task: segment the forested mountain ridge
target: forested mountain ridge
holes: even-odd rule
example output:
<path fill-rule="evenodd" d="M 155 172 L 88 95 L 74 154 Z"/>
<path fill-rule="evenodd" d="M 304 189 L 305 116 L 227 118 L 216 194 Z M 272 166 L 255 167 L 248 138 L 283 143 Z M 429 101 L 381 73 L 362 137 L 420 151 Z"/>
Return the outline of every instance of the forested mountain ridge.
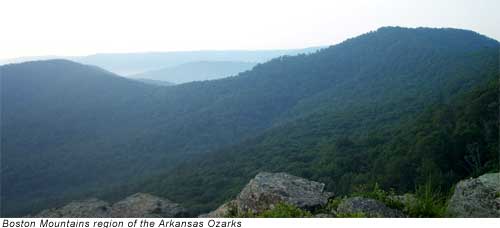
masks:
<path fill-rule="evenodd" d="M 179 164 L 189 165 L 194 157 L 230 158 L 239 155 L 226 147 L 232 145 L 248 153 L 277 151 L 276 159 L 285 157 L 296 160 L 320 160 L 303 149 L 336 138 L 330 135 L 364 135 L 362 129 L 373 126 L 383 129 L 410 118 L 412 114 L 441 100 L 445 101 L 489 80 L 492 71 L 498 70 L 498 42 L 470 31 L 451 29 L 410 29 L 389 27 L 383 28 L 309 55 L 284 56 L 259 65 L 235 77 L 205 82 L 197 82 L 168 87 L 151 86 L 112 75 L 96 68 L 68 62 L 46 61 L 2 66 L 2 124 L 2 146 L 3 158 L 2 163 L 2 205 L 5 214 L 25 213 L 36 205 L 44 209 L 49 202 L 61 203 L 63 192 L 71 199 L 89 193 L 90 189 L 104 189 L 113 184 L 119 185 L 169 170 L 173 174 L 184 171 L 176 168 Z M 182 198 L 191 197 L 190 205 L 198 204 L 197 209 L 205 211 L 238 189 L 237 183 L 245 183 L 247 175 L 276 162 L 256 159 L 241 161 L 260 165 L 230 163 L 245 169 L 228 169 L 235 178 L 220 181 L 220 173 L 214 172 L 215 179 L 211 178 L 212 170 L 203 174 L 207 177 L 188 174 L 186 189 L 179 188 L 180 193 L 163 184 L 182 181 L 174 175 L 167 175 L 160 184 L 162 189 L 152 189 L 150 184 L 143 185 L 149 189 Z M 332 173 L 320 173 L 310 170 L 303 177 L 327 178 Z M 311 137 L 289 143 L 279 137 L 294 139 L 307 135 Z M 318 134 L 310 134 L 316 126 L 327 126 Z M 219 192 L 226 180 L 231 187 L 225 192 Z M 287 131 L 275 130 L 292 126 L 300 130 Z M 284 166 L 295 167 L 297 163 L 277 162 Z M 267 142 L 277 142 L 271 148 Z M 96 79 L 88 84 L 87 79 Z"/>
<path fill-rule="evenodd" d="M 361 103 L 365 90 L 346 91 L 357 86 L 348 87 L 344 92 L 356 98 L 356 102 L 349 103 L 342 107 L 332 105 L 341 104 L 332 93 L 339 92 L 330 90 L 322 94 L 307 98 L 307 102 L 299 103 L 291 113 L 301 113 L 292 121 L 284 121 L 260 136 L 247 140 L 243 143 L 214 152 L 209 156 L 182 164 L 178 169 L 139 184 L 140 188 L 129 187 L 135 191 L 147 191 L 174 198 L 195 210 L 205 211 L 233 196 L 257 171 L 284 171 L 327 183 L 329 189 L 339 194 L 346 194 L 358 188 L 369 188 L 375 183 L 383 184 L 384 188 L 393 188 L 401 192 L 413 191 L 415 186 L 432 179 L 436 187 L 444 189 L 464 177 L 498 169 L 498 159 L 494 156 L 498 148 L 494 134 L 498 135 L 498 127 L 495 123 L 498 111 L 497 97 L 498 53 L 494 40 L 492 48 L 481 49 L 448 59 L 428 58 L 425 62 L 428 67 L 421 69 L 413 67 L 414 74 L 407 73 L 400 75 L 407 84 L 406 88 L 392 84 L 402 78 L 392 77 L 393 81 L 384 81 L 388 87 L 375 89 L 379 83 L 371 80 L 365 83 L 374 90 L 366 98 L 369 103 Z M 475 172 L 470 172 L 470 152 L 467 148 L 476 145 L 474 140 L 480 140 L 477 145 L 481 145 L 481 164 L 475 164 Z M 475 138 L 464 139 L 460 134 L 466 134 L 462 128 L 468 125 L 476 126 Z M 455 126 L 443 130 L 441 121 L 449 121 Z M 441 141 L 450 146 L 427 145 Z M 482 119 L 477 113 L 489 114 Z M 387 93 L 385 97 L 372 93 Z M 400 68 L 408 71 L 409 65 Z M 449 148 L 443 153 L 439 148 Z M 481 67 L 470 67 L 479 63 Z M 429 32 L 424 28 L 419 32 Z M 448 160 L 445 156 L 454 156 Z M 460 60 L 465 55 L 468 59 Z M 344 102 L 350 98 L 346 95 Z M 465 91 L 468 95 L 461 96 Z M 445 54 L 444 50 L 438 54 Z M 447 113 L 451 116 L 442 116 Z"/>
<path fill-rule="evenodd" d="M 34 205 L 33 199 L 42 196 L 48 199 L 60 195 L 62 191 L 72 192 L 90 183 L 106 182 L 111 177 L 124 176 L 118 172 L 112 172 L 105 167 L 110 166 L 109 161 L 117 167 L 130 167 L 134 163 L 148 163 L 147 153 L 123 153 L 123 147 L 130 140 L 129 136 L 135 135 L 147 126 L 146 113 L 150 113 L 154 104 L 150 97 L 157 87 L 148 85 L 118 76 L 93 66 L 87 66 L 65 60 L 48 60 L 1 66 L 2 136 L 1 140 L 2 160 L 1 172 L 2 178 L 2 211 L 8 211 L 9 207 L 22 208 L 22 204 Z M 19 198 L 28 200 L 15 202 Z"/>
<path fill-rule="evenodd" d="M 463 95 L 457 97 L 449 104 L 437 103 L 414 115 L 414 119 L 388 124 L 378 121 L 354 130 L 334 129 L 335 124 L 339 124 L 342 128 L 373 114 L 372 112 L 349 113 L 313 116 L 272 129 L 260 136 L 216 152 L 212 152 L 210 156 L 186 162 L 173 171 L 120 188 L 112 190 L 112 194 L 126 194 L 140 190 L 174 198 L 195 212 L 206 211 L 235 196 L 250 178 L 260 171 L 288 172 L 309 177 L 313 180 L 326 182 L 328 190 L 333 192 L 338 196 L 347 195 L 360 191 L 370 191 L 375 184 L 379 184 L 386 190 L 392 189 L 401 194 L 415 191 L 416 186 L 429 184 L 441 194 L 447 194 L 450 187 L 462 178 L 478 176 L 485 173 L 499 170 L 498 145 L 499 87 L 497 74 L 490 75 L 490 82 L 482 85 Z M 105 193 L 103 197 L 112 197 Z"/>

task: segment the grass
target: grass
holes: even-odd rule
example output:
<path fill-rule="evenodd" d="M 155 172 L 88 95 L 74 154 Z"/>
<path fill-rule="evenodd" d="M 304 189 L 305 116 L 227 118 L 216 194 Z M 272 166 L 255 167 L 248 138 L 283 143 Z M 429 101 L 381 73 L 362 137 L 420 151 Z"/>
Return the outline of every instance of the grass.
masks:
<path fill-rule="evenodd" d="M 385 204 L 387 207 L 395 209 L 402 210 L 406 207 L 405 206 L 404 202 L 402 202 L 396 199 L 396 194 L 394 190 L 387 191 L 383 190 L 377 183 L 374 186 L 372 191 L 366 192 L 358 192 L 353 194 L 353 196 L 357 196 L 374 199 L 379 201 Z"/>
<path fill-rule="evenodd" d="M 439 189 L 433 187 L 431 181 L 427 181 L 425 184 L 417 186 L 412 197 L 405 200 L 399 199 L 394 191 L 385 191 L 376 183 L 371 191 L 359 192 L 354 193 L 350 196 L 357 196 L 374 199 L 383 203 L 388 207 L 400 210 L 408 216 L 411 217 L 421 218 L 444 217 L 446 209 L 447 195 L 442 193 Z M 312 212 L 300 209 L 293 205 L 282 203 L 277 204 L 274 208 L 270 209 L 258 214 L 247 212 L 240 212 L 235 208 L 231 210 L 230 217 L 249 218 L 290 218 L 311 217 L 315 214 L 323 213 L 330 214 L 334 214 L 339 218 L 363 218 L 367 216 L 363 213 L 353 213 L 339 214 L 335 213 L 339 205 L 345 198 L 338 197 L 329 200 L 325 206 Z M 497 192 L 495 196 L 500 197 L 500 192 Z"/>
<path fill-rule="evenodd" d="M 340 213 L 342 214 L 337 214 L 336 217 L 339 218 L 366 218 L 366 215 L 363 213 L 343 213 L 345 214 Z"/>
<path fill-rule="evenodd" d="M 435 189 L 432 187 L 432 183 L 429 181 L 423 185 L 417 187 L 415 193 L 416 198 L 415 202 L 413 202 L 405 206 L 404 212 L 411 217 L 427 217 L 425 218 L 434 217 L 444 217 L 446 209 L 446 204 L 447 198 L 439 189 Z"/>
<path fill-rule="evenodd" d="M 260 213 L 256 214 L 250 211 L 244 212 L 238 211 L 238 209 L 231 207 L 228 217 L 239 218 L 292 218 L 311 217 L 313 216 L 311 212 L 303 210 L 292 205 L 284 203 L 278 203 L 274 208 L 266 210 Z"/>
<path fill-rule="evenodd" d="M 353 194 L 353 196 L 358 196 L 375 199 L 383 203 L 387 206 L 391 208 L 400 210 L 410 217 L 425 218 L 444 217 L 446 209 L 447 196 L 438 189 L 434 188 L 430 180 L 424 184 L 416 187 L 414 198 L 407 200 L 398 200 L 394 191 L 386 191 L 380 188 L 378 184 L 375 185 L 372 191 L 366 192 L 358 192 Z"/>
<path fill-rule="evenodd" d="M 308 211 L 303 210 L 296 207 L 292 205 L 283 203 L 278 203 L 273 209 L 267 210 L 256 216 L 256 217 L 263 218 L 295 218 L 308 217 L 312 217 L 312 214 Z"/>

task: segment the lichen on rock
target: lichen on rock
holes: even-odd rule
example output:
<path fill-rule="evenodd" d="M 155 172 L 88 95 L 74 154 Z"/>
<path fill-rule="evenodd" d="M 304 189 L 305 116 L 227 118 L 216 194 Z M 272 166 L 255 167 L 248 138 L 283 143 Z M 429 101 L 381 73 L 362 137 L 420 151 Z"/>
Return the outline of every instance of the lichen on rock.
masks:
<path fill-rule="evenodd" d="M 377 200 L 368 198 L 360 197 L 352 197 L 344 200 L 340 203 L 338 207 L 336 212 L 337 216 L 343 217 L 349 215 L 360 214 L 364 217 L 381 218 L 400 218 L 405 216 L 401 211 L 387 207 L 385 204 Z"/>
<path fill-rule="evenodd" d="M 456 185 L 454 193 L 449 202 L 447 209 L 447 215 L 453 217 L 500 217 L 500 173 L 491 173 L 489 174 L 485 174 L 477 178 L 473 178 L 461 181 Z"/>
<path fill-rule="evenodd" d="M 212 217 L 226 217 L 232 214 L 230 213 L 243 214 L 247 213 L 252 214 L 258 214 L 270 209 L 273 209 L 277 204 L 282 203 L 292 205 L 301 209 L 311 210 L 325 205 L 333 194 L 325 191 L 323 183 L 312 181 L 285 173 L 275 173 L 261 172 L 256 175 L 243 189 L 235 199 L 223 205 L 217 209 L 209 213 L 201 216 Z"/>
<path fill-rule="evenodd" d="M 172 202 L 167 199 L 162 198 L 148 194 L 142 193 L 137 193 L 135 194 L 115 203 L 112 206 L 108 203 L 104 201 L 92 198 L 92 199 L 71 202 L 63 207 L 45 210 L 34 216 L 36 217 L 69 218 L 76 218 L 109 217 L 183 217 L 186 211 L 177 204 Z"/>

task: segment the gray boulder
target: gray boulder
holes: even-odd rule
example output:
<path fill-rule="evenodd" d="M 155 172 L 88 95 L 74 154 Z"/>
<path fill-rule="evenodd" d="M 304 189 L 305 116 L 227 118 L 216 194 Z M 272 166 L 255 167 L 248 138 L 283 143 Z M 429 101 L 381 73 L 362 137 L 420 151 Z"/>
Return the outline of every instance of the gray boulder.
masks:
<path fill-rule="evenodd" d="M 302 209 L 313 209 L 325 205 L 332 194 L 324 191 L 325 184 L 298 177 L 285 173 L 273 173 L 261 172 L 245 186 L 236 199 L 236 205 L 239 211 L 258 213 L 274 208 L 275 205 L 279 203 L 285 203 L 290 204 Z"/>
<path fill-rule="evenodd" d="M 387 207 L 385 204 L 379 201 L 372 199 L 360 197 L 352 197 L 344 200 L 340 203 L 338 207 L 336 212 L 337 216 L 344 217 L 342 216 L 362 215 L 363 217 L 378 218 L 400 218 L 405 216 L 401 211 Z"/>
<path fill-rule="evenodd" d="M 274 208 L 279 203 L 285 203 L 293 205 L 299 208 L 309 210 L 320 207 L 327 204 L 328 200 L 332 195 L 331 193 L 324 191 L 325 184 L 294 176 L 286 173 L 273 173 L 261 172 L 254 177 L 242 190 L 235 200 L 229 202 L 223 205 L 216 210 L 201 216 L 208 217 L 226 217 L 232 214 L 245 213 L 249 213 L 258 214 L 266 210 Z"/>
<path fill-rule="evenodd" d="M 67 218 L 90 218 L 97 217 L 95 218 L 109 217 L 110 206 L 107 202 L 100 200 L 92 198 L 87 200 L 77 201 L 72 202 L 62 207 L 53 209 L 49 209 L 45 210 L 34 216 L 35 217 L 58 218 L 66 217 Z"/>
<path fill-rule="evenodd" d="M 200 215 L 197 217 L 204 218 L 217 218 L 228 217 L 237 216 L 237 210 L 236 201 L 234 200 L 228 202 L 223 204 L 213 211 L 209 213 Z"/>
<path fill-rule="evenodd" d="M 137 193 L 113 204 L 111 207 L 109 203 L 96 199 L 91 199 L 71 202 L 63 207 L 45 210 L 34 216 L 36 217 L 67 218 L 118 217 L 181 217 L 185 215 L 185 210 L 177 204 L 165 199 L 148 194 L 141 193 Z"/>
<path fill-rule="evenodd" d="M 314 218 L 335 218 L 337 217 L 333 214 L 322 213 L 314 215 Z"/>
<path fill-rule="evenodd" d="M 448 204 L 447 211 L 448 216 L 455 217 L 500 217 L 500 173 L 489 173 L 491 174 L 486 174 L 479 177 L 460 181 L 456 186 L 455 190 Z"/>
<path fill-rule="evenodd" d="M 141 193 L 137 193 L 131 196 L 130 196 L 125 199 L 115 203 L 112 207 L 110 213 L 110 217 L 126 217 L 143 218 L 166 217 L 177 217 L 182 216 L 186 212 L 179 205 L 168 200 L 155 196 L 149 194 Z"/>

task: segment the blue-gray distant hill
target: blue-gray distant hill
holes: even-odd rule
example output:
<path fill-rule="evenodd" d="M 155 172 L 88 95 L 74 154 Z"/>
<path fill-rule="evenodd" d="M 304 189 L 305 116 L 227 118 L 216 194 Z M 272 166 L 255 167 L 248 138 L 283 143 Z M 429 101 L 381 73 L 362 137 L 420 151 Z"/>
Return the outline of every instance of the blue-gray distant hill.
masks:
<path fill-rule="evenodd" d="M 168 67 L 157 70 L 149 71 L 140 74 L 130 75 L 131 78 L 141 78 L 172 82 L 177 84 L 195 81 L 200 81 L 218 79 L 230 76 L 234 76 L 241 72 L 249 70 L 257 64 L 252 62 L 217 61 L 201 61 L 197 62 L 191 62 L 172 67 Z"/>
<path fill-rule="evenodd" d="M 135 53 L 105 53 L 92 55 L 81 57 L 71 57 L 67 59 L 90 65 L 95 65 L 124 76 L 146 72 L 146 71 L 157 70 L 164 68 L 192 62 L 211 61 L 253 62 L 258 63 L 267 61 L 274 58 L 284 55 L 295 55 L 303 53 L 312 53 L 324 47 L 310 47 L 312 48 L 296 49 L 274 50 L 233 50 L 211 51 L 187 51 L 165 52 Z"/>
<path fill-rule="evenodd" d="M 311 53 L 326 47 L 309 47 L 311 48 L 295 49 L 269 50 L 238 50 L 196 51 L 153 52 L 129 53 L 101 53 L 85 56 L 39 56 L 15 58 L 11 59 L 0 60 L 0 65 L 12 63 L 18 63 L 38 60 L 61 59 L 66 59 L 85 64 L 94 65 L 123 76 L 142 73 L 149 71 L 158 70 L 163 68 L 172 67 L 192 62 L 209 61 L 242 62 L 259 63 L 264 62 L 283 55 L 294 55 Z"/>
<path fill-rule="evenodd" d="M 139 79 L 134 79 L 141 82 L 142 82 L 146 84 L 162 86 L 171 86 L 176 84 L 171 82 L 165 81 L 157 80 L 141 78 L 137 78 Z"/>

